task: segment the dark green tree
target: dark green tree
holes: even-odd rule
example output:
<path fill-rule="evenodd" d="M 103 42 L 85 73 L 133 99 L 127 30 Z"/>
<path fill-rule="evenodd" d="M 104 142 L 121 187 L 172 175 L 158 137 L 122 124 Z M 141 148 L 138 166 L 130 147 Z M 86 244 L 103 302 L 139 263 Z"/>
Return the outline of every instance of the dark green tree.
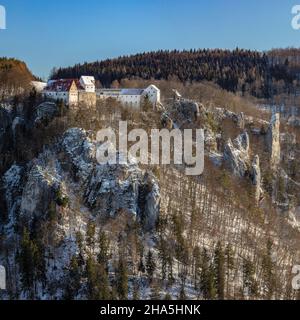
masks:
<path fill-rule="evenodd" d="M 257 298 L 258 290 L 258 286 L 257 282 L 255 278 L 255 270 L 254 266 L 250 260 L 246 259 L 244 259 L 243 264 L 243 294 L 244 294 L 245 290 L 250 298 Z"/>
<path fill-rule="evenodd" d="M 146 269 L 148 277 L 149 282 L 151 283 L 153 280 L 154 273 L 156 269 L 156 264 L 154 259 L 153 254 L 151 250 L 149 250 L 147 255 L 146 262 Z"/>
<path fill-rule="evenodd" d="M 127 300 L 128 298 L 128 272 L 127 263 L 125 259 L 121 256 L 120 255 L 118 263 L 118 267 L 116 271 L 117 279 L 116 278 L 117 288 L 117 293 L 120 300 Z"/>
<path fill-rule="evenodd" d="M 217 296 L 219 300 L 223 300 L 224 299 L 225 289 L 225 257 L 224 252 L 222 246 L 220 242 L 218 242 L 218 243 L 215 250 L 214 257 L 214 267 L 216 276 L 216 280 Z"/>

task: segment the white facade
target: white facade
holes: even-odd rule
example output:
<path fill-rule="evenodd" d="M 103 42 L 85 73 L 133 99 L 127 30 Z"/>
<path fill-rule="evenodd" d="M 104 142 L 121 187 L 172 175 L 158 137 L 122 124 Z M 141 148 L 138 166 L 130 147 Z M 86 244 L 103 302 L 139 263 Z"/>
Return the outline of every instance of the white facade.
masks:
<path fill-rule="evenodd" d="M 53 91 L 45 91 L 44 94 L 45 97 L 52 100 L 61 100 L 66 104 L 77 104 L 78 102 L 78 93 L 61 92 Z"/>
<path fill-rule="evenodd" d="M 161 96 L 160 91 L 155 85 L 151 85 L 145 89 L 143 93 L 143 96 L 147 97 L 152 104 L 155 105 L 159 103 L 160 103 Z"/>
<path fill-rule="evenodd" d="M 124 105 L 136 108 L 140 108 L 143 102 L 148 101 L 152 104 L 154 109 L 160 102 L 160 90 L 155 85 L 151 85 L 144 89 L 137 89 L 133 88 L 125 89 L 98 89 L 96 92 L 95 85 L 95 78 L 91 76 L 81 76 L 80 80 L 75 79 L 71 79 L 49 80 L 46 87 L 44 88 L 43 93 L 46 98 L 53 100 L 61 100 L 68 105 L 76 105 L 80 103 L 85 103 L 88 105 L 96 105 L 96 98 L 103 99 L 111 98 L 115 99 Z"/>
<path fill-rule="evenodd" d="M 151 85 L 145 89 L 101 89 L 97 90 L 97 98 L 102 99 L 113 98 L 121 103 L 126 106 L 131 106 L 136 108 L 140 107 L 142 102 L 146 101 L 147 98 L 154 107 L 160 102 L 160 91 L 155 85 Z"/>
<path fill-rule="evenodd" d="M 76 84 L 77 80 L 69 79 L 61 79 L 59 80 L 49 80 L 47 85 L 45 89 L 43 91 L 44 97 L 45 97 L 51 100 L 62 100 L 65 104 L 70 105 L 74 105 L 78 104 L 78 84 Z"/>
<path fill-rule="evenodd" d="M 84 89 L 85 92 L 94 93 L 95 91 L 95 78 L 92 76 L 81 76 L 80 80 L 79 80 L 81 85 Z"/>
<path fill-rule="evenodd" d="M 31 85 L 34 87 L 37 92 L 41 92 L 46 88 L 47 84 L 46 82 L 35 81 L 31 81 Z"/>
<path fill-rule="evenodd" d="M 81 101 L 82 103 L 85 97 L 89 100 L 89 104 L 96 104 L 95 84 L 95 78 L 91 76 L 81 76 L 80 80 L 74 79 L 49 80 L 46 87 L 44 88 L 43 93 L 46 98 L 53 100 L 62 100 L 65 104 L 70 105 L 77 105 Z M 94 100 L 93 98 L 89 95 L 94 95 Z M 91 103 L 93 100 L 95 103 Z"/>

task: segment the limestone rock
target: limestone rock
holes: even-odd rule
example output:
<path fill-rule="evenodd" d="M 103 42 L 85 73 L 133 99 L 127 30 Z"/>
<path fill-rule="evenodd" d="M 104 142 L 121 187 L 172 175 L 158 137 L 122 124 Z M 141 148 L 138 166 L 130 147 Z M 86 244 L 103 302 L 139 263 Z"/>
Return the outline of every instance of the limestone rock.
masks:
<path fill-rule="evenodd" d="M 14 140 L 14 143 L 18 143 L 18 142 L 23 135 L 24 135 L 26 128 L 26 124 L 24 119 L 20 117 L 15 117 L 12 124 L 12 132 Z"/>
<path fill-rule="evenodd" d="M 242 152 L 248 155 L 250 144 L 249 136 L 247 132 L 245 131 L 241 134 L 235 139 L 233 141 L 234 146 Z"/>
<path fill-rule="evenodd" d="M 20 215 L 28 222 L 38 219 L 45 219 L 51 203 L 56 200 L 58 190 L 62 191 L 66 197 L 81 202 L 85 212 L 89 212 L 95 216 L 108 217 L 116 217 L 121 210 L 141 221 L 146 230 L 153 230 L 158 217 L 160 208 L 160 195 L 158 183 L 152 174 L 141 170 L 136 163 L 109 165 L 111 164 L 99 165 L 96 160 L 96 141 L 92 139 L 92 134 L 82 129 L 72 128 L 67 131 L 60 142 L 52 147 L 44 150 L 38 157 L 31 162 L 24 182 L 22 194 L 20 200 Z M 10 169 L 12 173 L 17 170 Z M 11 176 L 9 171 L 7 177 Z"/>
<path fill-rule="evenodd" d="M 218 146 L 217 141 L 217 136 L 210 128 L 206 128 L 204 132 L 205 144 L 205 148 L 210 151 L 216 151 Z"/>
<path fill-rule="evenodd" d="M 259 201 L 261 193 L 261 173 L 259 156 L 257 155 L 256 155 L 253 160 L 251 170 L 251 179 L 252 183 L 255 187 L 255 195 L 256 201 Z"/>
<path fill-rule="evenodd" d="M 237 176 L 244 177 L 248 171 L 249 163 L 249 153 L 248 155 L 249 147 L 249 137 L 247 132 L 244 132 L 236 138 L 233 142 L 230 138 L 225 146 L 224 151 L 224 155 L 223 155 L 225 163 L 230 170 Z"/>
<path fill-rule="evenodd" d="M 193 101 L 185 99 L 183 99 L 181 100 L 176 102 L 175 105 L 175 109 L 187 120 L 194 121 L 192 120 L 197 120 L 200 114 L 200 109 L 199 104 Z"/>
<path fill-rule="evenodd" d="M 270 156 L 270 165 L 272 169 L 273 170 L 277 170 L 281 158 L 280 141 L 280 117 L 279 113 L 275 113 L 277 114 L 273 114 L 266 134 L 266 140 L 267 148 L 269 152 Z"/>
<path fill-rule="evenodd" d="M 242 112 L 238 114 L 237 117 L 237 124 L 240 129 L 244 129 L 245 127 L 245 117 L 243 112 Z"/>
<path fill-rule="evenodd" d="M 223 162 L 223 155 L 219 153 L 212 151 L 208 153 L 209 158 L 214 165 L 218 167 L 222 167 L 221 166 Z"/>
<path fill-rule="evenodd" d="M 42 123 L 46 123 L 50 121 L 57 115 L 58 111 L 57 105 L 55 103 L 51 102 L 45 102 L 41 104 L 36 108 L 36 116 L 35 123 L 38 124 Z"/>

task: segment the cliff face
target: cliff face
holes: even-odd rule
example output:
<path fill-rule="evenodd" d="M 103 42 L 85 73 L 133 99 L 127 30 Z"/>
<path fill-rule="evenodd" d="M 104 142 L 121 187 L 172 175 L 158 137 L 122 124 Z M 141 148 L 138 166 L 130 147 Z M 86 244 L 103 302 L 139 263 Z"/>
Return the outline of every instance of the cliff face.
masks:
<path fill-rule="evenodd" d="M 244 177 L 248 169 L 249 165 L 249 143 L 250 145 L 249 138 L 247 132 L 245 132 L 239 136 L 232 142 L 230 138 L 225 146 L 224 151 L 224 160 L 227 165 L 232 172 L 236 175 L 240 177 Z"/>
<path fill-rule="evenodd" d="M 231 261 L 230 265 L 223 266 L 225 283 L 223 295 L 227 298 L 293 298 L 290 268 L 299 260 L 299 224 L 297 212 L 299 194 L 296 155 L 299 146 L 291 133 L 279 132 L 279 120 L 275 116 L 268 122 L 224 109 L 201 105 L 193 100 L 182 100 L 170 103 L 163 111 L 127 114 L 130 126 L 138 128 L 166 127 L 170 128 L 203 128 L 205 132 L 205 171 L 200 177 L 184 176 L 184 166 L 151 167 L 145 168 L 135 163 L 124 165 L 99 165 L 96 159 L 97 143 L 90 123 L 101 118 L 103 122 L 95 122 L 95 128 L 114 126 L 125 112 L 116 108 L 112 117 L 110 108 L 107 116 L 102 105 L 92 114 L 96 117 L 91 120 L 91 110 L 69 110 L 69 117 L 58 115 L 56 105 L 37 104 L 36 113 L 29 123 L 23 114 L 15 115 L 3 109 L 0 145 L 6 150 L 6 141 L 19 141 L 24 124 L 29 127 L 29 139 L 40 139 L 35 130 L 42 127 L 42 133 L 47 134 L 56 126 L 65 129 L 57 134 L 50 144 L 45 144 L 32 160 L 15 162 L 2 176 L 0 242 L 0 263 L 7 268 L 9 290 L 3 298 L 62 299 L 66 297 L 76 299 L 125 298 L 120 294 L 112 296 L 120 284 L 120 268 L 127 267 L 125 280 L 130 299 L 138 292 L 141 298 L 150 298 L 158 283 L 161 297 L 168 293 L 175 299 L 184 291 L 188 298 L 209 298 L 203 288 L 203 258 L 214 271 L 220 254 Z M 253 270 L 250 280 L 245 278 L 243 270 L 250 263 Z M 99 289 L 99 284 L 108 283 L 109 297 Z M 279 161 L 280 148 L 285 148 L 289 156 Z M 68 120 L 72 124 L 80 119 L 81 126 L 68 128 Z M 276 168 L 270 168 L 270 157 L 276 164 Z M 30 149 L 30 143 L 25 141 L 24 148 Z M 149 265 L 155 269 L 152 275 Z M 85 111 L 88 119 L 84 123 Z"/>
<path fill-rule="evenodd" d="M 1 228 L 1 233 L 7 235 L 3 245 L 10 249 L 7 258 L 1 253 L 0 262 L 6 261 L 10 276 L 10 294 L 16 295 L 21 286 L 20 265 L 15 263 L 16 253 L 20 248 L 21 234 L 15 233 L 14 228 L 21 230 L 26 226 L 31 233 L 37 226 L 46 228 L 51 220 L 54 225 L 50 234 L 45 229 L 43 243 L 45 252 L 52 256 L 44 270 L 47 286 L 32 293 L 35 298 L 42 298 L 49 297 L 50 286 L 57 285 L 64 280 L 64 270 L 69 267 L 71 256 L 77 252 L 76 233 L 81 232 L 84 239 L 88 221 L 95 221 L 97 230 L 109 218 L 116 218 L 120 215 L 128 216 L 133 221 L 140 221 L 145 231 L 152 231 L 159 216 L 160 206 L 160 191 L 156 180 L 153 175 L 142 170 L 136 165 L 99 165 L 95 159 L 96 143 L 85 130 L 74 128 L 66 132 L 60 142 L 45 150 L 35 159 L 24 166 L 13 165 L 5 174 L 3 179 L 8 216 L 6 222 Z M 61 297 L 58 288 L 54 296 Z M 51 237 L 51 246 L 49 243 Z"/>
<path fill-rule="evenodd" d="M 88 133 L 82 129 L 74 128 L 66 132 L 61 142 L 46 150 L 24 168 L 13 166 L 5 175 L 6 187 L 8 194 L 15 194 L 14 186 L 17 185 L 18 189 L 22 188 L 22 192 L 19 211 L 20 216 L 28 222 L 43 218 L 53 201 L 58 201 L 57 194 L 63 199 L 69 199 L 72 195 L 77 197 L 92 215 L 103 218 L 116 217 L 121 210 L 143 221 L 145 229 L 149 230 L 153 229 L 159 213 L 159 188 L 153 175 L 145 172 L 136 165 L 98 165 L 95 155 L 96 149 L 96 141 L 88 137 Z M 26 176 L 21 187 L 18 173 L 26 169 Z M 140 197 L 144 197 L 143 202 L 143 209 L 140 205 Z M 17 182 L 9 183 L 14 175 Z M 13 199 L 7 199 L 8 203 L 13 203 Z M 9 206 L 9 210 L 15 209 Z"/>

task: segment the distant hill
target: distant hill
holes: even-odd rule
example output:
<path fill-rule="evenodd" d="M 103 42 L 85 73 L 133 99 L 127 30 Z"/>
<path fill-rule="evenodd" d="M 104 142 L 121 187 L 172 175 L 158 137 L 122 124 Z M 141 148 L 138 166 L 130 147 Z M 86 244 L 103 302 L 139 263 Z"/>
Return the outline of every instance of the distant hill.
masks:
<path fill-rule="evenodd" d="M 299 49 L 274 50 L 264 53 L 254 51 L 238 49 L 232 51 L 219 49 L 209 50 L 205 50 L 173 51 L 161 51 L 144 53 L 89 63 L 77 64 L 73 67 L 61 68 L 54 70 L 52 76 L 54 78 L 72 78 L 81 76 L 83 74 L 93 75 L 103 86 L 108 87 L 115 81 L 120 81 L 124 79 L 140 78 L 149 80 L 150 79 L 177 79 L 182 82 L 197 82 L 205 80 L 215 82 L 224 89 L 234 92 L 248 93 L 254 96 L 264 98 L 270 97 L 271 94 L 277 94 L 295 87 L 294 80 L 298 78 L 293 72 L 286 59 L 290 59 L 296 55 L 300 56 Z"/>
<path fill-rule="evenodd" d="M 30 81 L 34 80 L 35 78 L 28 68 L 26 64 L 19 60 L 11 58 L 7 58 L 3 57 L 5 58 L 0 58 L 0 91 L 2 95 L 5 92 L 15 92 L 16 90 L 29 88 L 30 84 Z"/>

